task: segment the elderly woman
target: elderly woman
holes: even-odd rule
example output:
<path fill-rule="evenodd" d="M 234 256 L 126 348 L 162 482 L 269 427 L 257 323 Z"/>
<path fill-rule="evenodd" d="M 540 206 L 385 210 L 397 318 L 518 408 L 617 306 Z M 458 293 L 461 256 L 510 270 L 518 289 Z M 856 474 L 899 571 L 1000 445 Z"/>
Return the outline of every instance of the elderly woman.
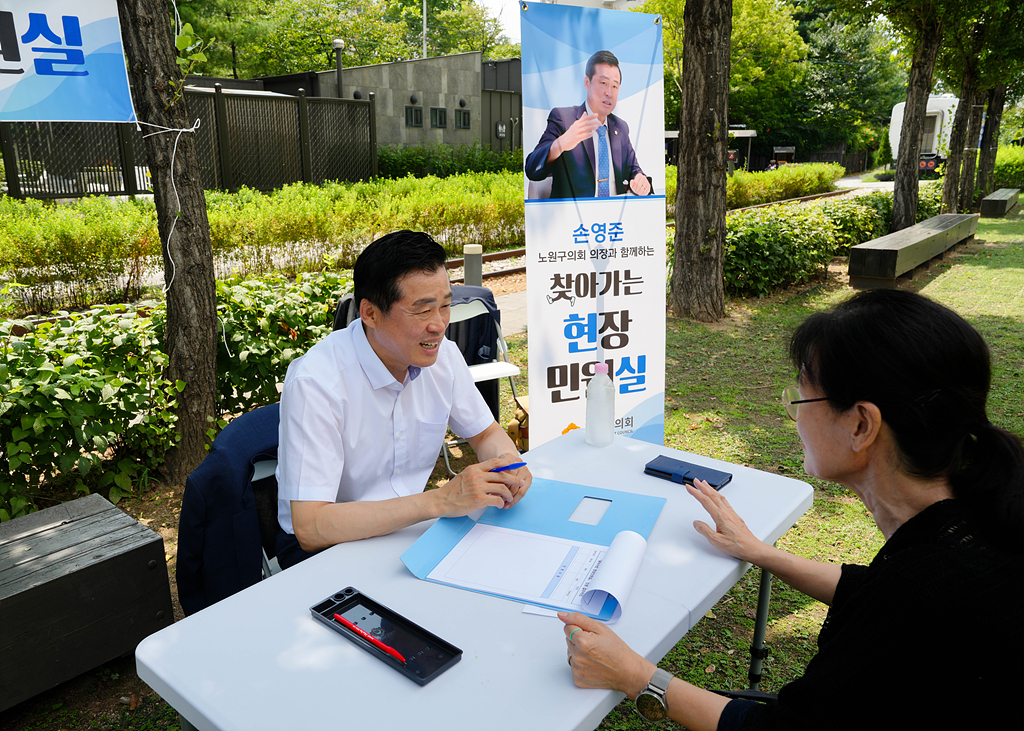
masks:
<path fill-rule="evenodd" d="M 789 350 L 798 372 L 798 385 L 785 390 L 782 401 L 802 440 L 806 473 L 847 486 L 864 504 L 887 541 L 869 566 L 826 564 L 785 553 L 756 539 L 723 496 L 702 483 L 688 491 L 709 513 L 716 527 L 697 520 L 693 526 L 722 552 L 766 569 L 795 588 L 830 606 L 817 646 L 803 676 L 782 687 L 774 703 L 727 699 L 670 676 L 631 650 L 606 626 L 580 614 L 561 614 L 575 683 L 581 687 L 614 688 L 640 700 L 648 718 L 662 710 L 689 729 L 988 729 L 1019 728 L 1019 702 L 1006 697 L 1020 689 L 1024 664 L 1024 576 L 1024 449 L 1017 437 L 991 424 L 985 412 L 990 380 L 990 352 L 980 335 L 956 313 L 908 291 L 878 290 L 860 293 L 832 310 L 811 316 L 795 332 Z"/>

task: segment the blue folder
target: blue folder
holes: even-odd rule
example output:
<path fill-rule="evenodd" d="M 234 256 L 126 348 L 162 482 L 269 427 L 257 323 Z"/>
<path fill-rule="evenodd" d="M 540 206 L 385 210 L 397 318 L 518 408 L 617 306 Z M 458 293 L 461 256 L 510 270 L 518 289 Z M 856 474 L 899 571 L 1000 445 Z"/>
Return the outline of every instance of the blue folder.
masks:
<path fill-rule="evenodd" d="M 481 524 L 609 547 L 616 535 L 623 531 L 633 531 L 648 539 L 665 503 L 665 498 L 623 492 L 539 478 L 535 478 L 526 497 L 512 509 L 487 508 L 476 522 L 471 517 L 441 518 L 429 529 L 402 555 L 401 559 L 414 575 L 425 581 L 434 569 L 475 525 Z M 590 525 L 569 521 L 570 517 L 582 500 L 587 497 L 611 501 L 597 525 Z M 617 601 L 610 597 L 597 618 L 609 619 Z M 538 606 L 554 607 L 533 601 Z"/>

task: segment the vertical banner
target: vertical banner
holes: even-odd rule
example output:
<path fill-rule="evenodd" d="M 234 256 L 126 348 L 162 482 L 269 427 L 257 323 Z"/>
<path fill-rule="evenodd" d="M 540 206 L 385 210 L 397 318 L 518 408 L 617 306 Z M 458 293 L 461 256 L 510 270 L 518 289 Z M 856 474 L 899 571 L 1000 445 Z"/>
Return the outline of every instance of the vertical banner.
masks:
<path fill-rule="evenodd" d="M 90 0 L 86 2 L 70 0 L 0 0 L 0 121 L 74 121 L 135 122 L 121 38 L 116 0 Z"/>
<path fill-rule="evenodd" d="M 531 446 L 547 442 L 573 426 L 585 426 L 586 388 L 597 362 L 607 362 L 616 388 L 615 433 L 661 445 L 664 439 L 666 240 L 662 35 L 660 15 L 537 3 L 521 4 L 528 319 Z"/>

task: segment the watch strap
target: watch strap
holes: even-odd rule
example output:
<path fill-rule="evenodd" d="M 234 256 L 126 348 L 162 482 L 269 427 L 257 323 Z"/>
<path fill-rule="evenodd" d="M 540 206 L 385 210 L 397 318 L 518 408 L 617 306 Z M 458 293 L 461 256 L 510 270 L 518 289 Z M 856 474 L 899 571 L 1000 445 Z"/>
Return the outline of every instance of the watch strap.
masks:
<path fill-rule="evenodd" d="M 674 676 L 668 671 L 664 669 L 657 668 L 651 680 L 646 688 L 659 691 L 662 696 L 666 693 L 670 682 Z"/>

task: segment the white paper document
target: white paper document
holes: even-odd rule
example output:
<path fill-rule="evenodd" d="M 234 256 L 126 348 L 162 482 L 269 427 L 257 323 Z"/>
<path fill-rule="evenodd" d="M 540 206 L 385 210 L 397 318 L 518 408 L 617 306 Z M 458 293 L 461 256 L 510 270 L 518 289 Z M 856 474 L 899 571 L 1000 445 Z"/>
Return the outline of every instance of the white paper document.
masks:
<path fill-rule="evenodd" d="M 427 576 L 430 580 L 518 600 L 550 609 L 582 612 L 608 622 L 617 620 L 627 599 L 646 550 L 646 540 L 639 534 L 629 530 L 618 533 L 609 547 L 484 524 L 476 524 Z"/>

